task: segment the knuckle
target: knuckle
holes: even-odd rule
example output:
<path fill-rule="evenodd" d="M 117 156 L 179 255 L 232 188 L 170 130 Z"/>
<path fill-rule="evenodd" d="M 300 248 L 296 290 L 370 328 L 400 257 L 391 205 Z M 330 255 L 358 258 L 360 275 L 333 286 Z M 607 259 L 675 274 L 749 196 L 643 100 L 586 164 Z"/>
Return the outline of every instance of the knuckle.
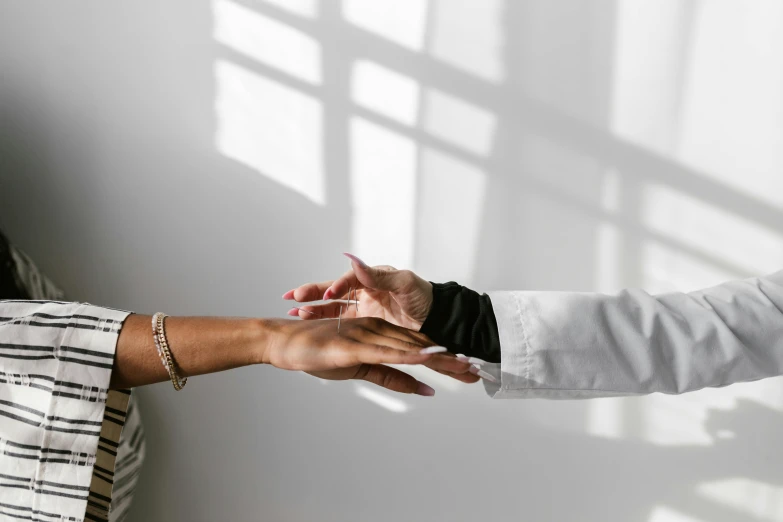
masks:
<path fill-rule="evenodd" d="M 365 325 L 374 328 L 378 328 L 383 324 L 383 320 L 377 317 L 368 317 L 363 320 Z"/>
<path fill-rule="evenodd" d="M 361 364 L 354 377 L 354 379 L 368 380 L 368 374 L 371 373 L 372 366 L 365 364 Z"/>
<path fill-rule="evenodd" d="M 332 359 L 337 366 L 342 367 L 346 367 L 351 366 L 357 363 L 357 359 L 355 355 L 351 353 L 347 352 L 343 350 L 334 350 L 333 353 Z"/>
<path fill-rule="evenodd" d="M 382 376 L 380 384 L 384 387 L 388 389 L 394 389 L 395 385 L 398 380 L 396 375 L 391 372 L 387 372 Z"/>
<path fill-rule="evenodd" d="M 365 343 L 368 341 L 369 332 L 359 324 L 353 323 L 348 326 L 350 330 L 350 334 L 351 338 L 358 342 Z"/>
<path fill-rule="evenodd" d="M 420 350 L 420 346 L 414 343 L 406 341 L 400 341 L 401 345 L 401 348 L 405 350 L 410 353 Z"/>
<path fill-rule="evenodd" d="M 362 379 L 373 384 L 382 385 L 382 376 L 378 368 L 374 366 L 370 366 Z"/>

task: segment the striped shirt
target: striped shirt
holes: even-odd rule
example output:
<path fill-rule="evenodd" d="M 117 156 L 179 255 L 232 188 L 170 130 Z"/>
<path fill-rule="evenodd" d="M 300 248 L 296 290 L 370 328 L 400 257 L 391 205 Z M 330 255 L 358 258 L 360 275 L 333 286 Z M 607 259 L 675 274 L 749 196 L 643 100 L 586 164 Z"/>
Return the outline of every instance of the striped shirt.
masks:
<path fill-rule="evenodd" d="M 0 520 L 63 521 L 120 521 L 127 516 L 144 454 L 144 437 L 138 410 L 129 390 L 108 390 L 115 350 L 121 327 L 129 312 L 62 300 L 62 293 L 47 279 L 41 275 L 28 257 L 8 243 L 0 233 L 0 293 L 0 335 Z"/>

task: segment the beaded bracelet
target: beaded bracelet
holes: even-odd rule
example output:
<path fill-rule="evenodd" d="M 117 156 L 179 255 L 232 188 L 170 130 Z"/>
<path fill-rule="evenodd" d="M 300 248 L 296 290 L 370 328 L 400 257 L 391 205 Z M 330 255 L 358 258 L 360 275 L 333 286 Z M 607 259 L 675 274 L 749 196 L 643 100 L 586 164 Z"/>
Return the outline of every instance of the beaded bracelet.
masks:
<path fill-rule="evenodd" d="M 152 318 L 153 339 L 157 350 L 163 364 L 168 373 L 174 387 L 178 391 L 185 387 L 187 381 L 187 377 L 181 379 L 177 373 L 176 369 L 176 365 L 170 350 L 165 332 L 165 320 L 168 316 L 162 313 L 155 313 Z"/>

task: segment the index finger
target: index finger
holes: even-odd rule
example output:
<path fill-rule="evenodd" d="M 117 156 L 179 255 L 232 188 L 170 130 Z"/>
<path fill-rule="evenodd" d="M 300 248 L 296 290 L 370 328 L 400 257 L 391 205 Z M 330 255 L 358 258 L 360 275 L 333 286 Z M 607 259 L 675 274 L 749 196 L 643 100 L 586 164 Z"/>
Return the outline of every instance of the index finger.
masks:
<path fill-rule="evenodd" d="M 420 344 L 423 346 L 433 346 L 437 344 L 430 339 L 426 334 L 401 326 L 389 322 L 385 320 L 379 320 L 375 318 L 364 319 L 368 323 L 361 323 L 365 329 L 379 333 L 386 337 L 394 338 Z"/>
<path fill-rule="evenodd" d="M 287 292 L 283 295 L 283 299 L 288 300 L 294 300 L 298 302 L 307 302 L 321 300 L 326 289 L 330 287 L 333 281 L 324 281 L 326 282 L 314 283 L 308 283 Z"/>
<path fill-rule="evenodd" d="M 378 344 L 359 342 L 353 342 L 351 351 L 346 351 L 342 349 L 334 353 L 334 360 L 338 366 L 343 367 L 353 366 L 364 363 L 371 364 L 421 364 L 431 359 L 433 354 L 425 354 L 409 351 L 405 351 Z"/>
<path fill-rule="evenodd" d="M 307 302 L 332 299 L 339 299 L 346 295 L 350 287 L 356 289 L 360 284 L 352 270 L 349 270 L 336 280 L 326 281 L 318 283 L 308 283 L 287 292 L 281 297 L 285 300 L 294 300 L 298 302 Z M 331 291 L 328 296 L 326 293 L 331 287 Z M 343 290 L 338 290 L 337 287 L 344 288 Z"/>
<path fill-rule="evenodd" d="M 322 294 L 324 299 L 340 299 L 347 295 L 351 289 L 355 290 L 364 288 L 364 286 L 358 279 L 353 269 L 349 270 L 336 280 L 332 282 L 330 286 L 324 290 L 330 292 Z"/>

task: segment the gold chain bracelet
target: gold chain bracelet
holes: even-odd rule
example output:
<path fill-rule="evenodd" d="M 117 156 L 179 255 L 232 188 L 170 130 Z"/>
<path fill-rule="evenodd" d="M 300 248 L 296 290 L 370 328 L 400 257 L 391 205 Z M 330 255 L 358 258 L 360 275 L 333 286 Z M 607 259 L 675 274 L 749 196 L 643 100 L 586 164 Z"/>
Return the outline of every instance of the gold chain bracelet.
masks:
<path fill-rule="evenodd" d="M 165 320 L 168 316 L 160 312 L 153 315 L 152 320 L 153 338 L 159 355 L 164 366 L 168 373 L 175 390 L 179 391 L 187 384 L 187 377 L 181 379 L 177 372 L 177 368 L 171 352 L 169 346 L 165 331 Z"/>

